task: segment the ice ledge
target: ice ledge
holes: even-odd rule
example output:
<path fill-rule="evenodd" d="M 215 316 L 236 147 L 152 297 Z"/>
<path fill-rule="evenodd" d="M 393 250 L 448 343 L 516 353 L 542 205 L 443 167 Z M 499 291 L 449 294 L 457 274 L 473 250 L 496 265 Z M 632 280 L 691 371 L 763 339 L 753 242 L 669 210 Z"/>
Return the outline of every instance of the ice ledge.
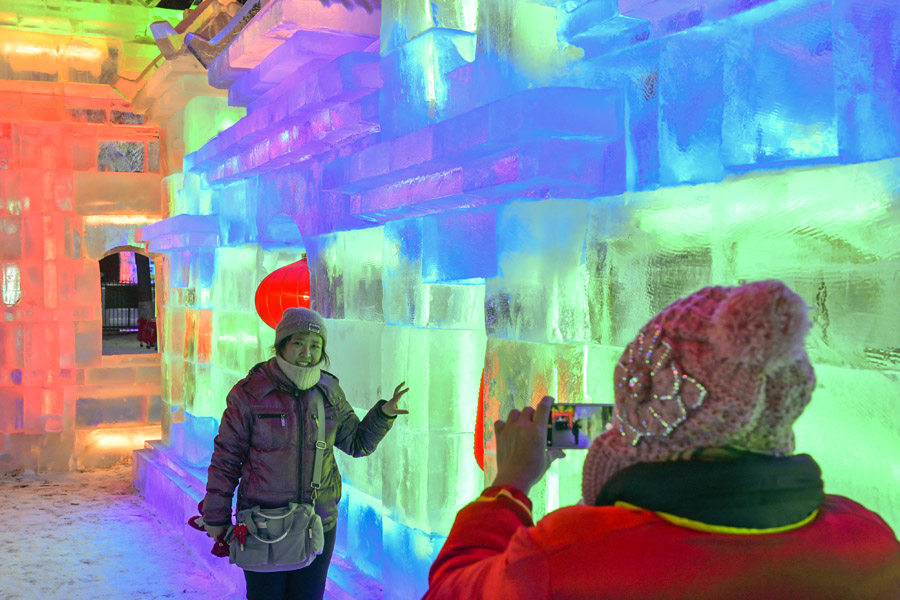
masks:
<path fill-rule="evenodd" d="M 209 84 L 220 89 L 230 88 L 241 77 L 258 66 L 288 39 L 295 38 L 298 45 L 302 39 L 309 38 L 311 44 L 305 44 L 312 54 L 301 52 L 283 53 L 276 67 L 283 69 L 292 65 L 285 65 L 284 60 L 292 62 L 296 68 L 314 58 L 323 58 L 321 52 L 326 49 L 332 59 L 349 50 L 360 50 L 372 44 L 379 37 L 381 22 L 380 10 L 368 13 L 361 9 L 349 10 L 340 3 L 334 3 L 326 7 L 318 0 L 270 0 L 234 39 L 223 52 L 216 57 L 209 66 Z M 279 81 L 272 80 L 269 87 L 274 87 Z M 257 88 L 257 97 L 265 90 Z"/>

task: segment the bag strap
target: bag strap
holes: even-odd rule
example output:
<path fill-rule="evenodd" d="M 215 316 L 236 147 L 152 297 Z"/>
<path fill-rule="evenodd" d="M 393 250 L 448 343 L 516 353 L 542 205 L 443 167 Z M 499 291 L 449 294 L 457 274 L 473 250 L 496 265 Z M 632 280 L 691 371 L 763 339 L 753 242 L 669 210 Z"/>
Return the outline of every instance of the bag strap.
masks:
<path fill-rule="evenodd" d="M 299 505 L 292 502 L 290 505 L 290 510 L 286 514 L 278 516 L 265 515 L 258 507 L 254 507 L 251 513 L 251 517 L 246 525 L 248 529 L 248 533 L 254 538 L 262 543 L 271 545 L 279 542 L 286 538 L 290 532 L 294 523 L 294 514 Z M 257 515 L 267 520 L 277 520 L 286 519 L 283 534 L 274 540 L 267 540 L 262 538 L 257 535 L 258 529 L 252 515 Z"/>
<path fill-rule="evenodd" d="M 315 504 L 316 495 L 321 483 L 322 468 L 324 452 L 327 447 L 325 440 L 326 427 L 325 426 L 325 411 L 322 390 L 316 390 L 320 393 L 315 394 L 317 415 L 316 421 L 317 429 L 317 438 L 315 455 L 313 472 L 311 484 L 312 492 L 312 503 Z"/>

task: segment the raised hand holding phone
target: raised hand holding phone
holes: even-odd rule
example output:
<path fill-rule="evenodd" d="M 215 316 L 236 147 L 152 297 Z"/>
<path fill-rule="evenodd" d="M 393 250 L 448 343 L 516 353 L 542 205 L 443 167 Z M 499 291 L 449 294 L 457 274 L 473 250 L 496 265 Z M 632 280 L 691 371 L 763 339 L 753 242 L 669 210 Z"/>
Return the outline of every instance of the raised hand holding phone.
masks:
<path fill-rule="evenodd" d="M 494 425 L 497 444 L 497 461 L 498 471 L 492 485 L 513 485 L 527 494 L 532 486 L 540 480 L 553 461 L 564 456 L 562 450 L 555 448 L 547 449 L 546 444 L 547 435 L 546 426 L 554 399 L 548 396 L 542 399 L 536 408 L 527 407 L 520 411 L 516 409 L 511 410 L 506 421 L 498 420 Z"/>

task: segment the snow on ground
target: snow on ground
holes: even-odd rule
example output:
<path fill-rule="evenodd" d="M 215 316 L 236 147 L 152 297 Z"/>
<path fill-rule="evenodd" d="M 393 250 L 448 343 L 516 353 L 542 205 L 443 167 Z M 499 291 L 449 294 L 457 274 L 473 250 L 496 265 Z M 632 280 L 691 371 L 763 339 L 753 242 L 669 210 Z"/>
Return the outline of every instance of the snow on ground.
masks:
<path fill-rule="evenodd" d="M 238 600 L 244 596 L 226 589 L 194 560 L 192 553 L 177 536 L 166 528 L 131 486 L 131 467 L 126 463 L 108 469 L 69 473 L 10 473 L 0 476 L 0 597 L 4 600 L 118 600 L 193 599 Z"/>

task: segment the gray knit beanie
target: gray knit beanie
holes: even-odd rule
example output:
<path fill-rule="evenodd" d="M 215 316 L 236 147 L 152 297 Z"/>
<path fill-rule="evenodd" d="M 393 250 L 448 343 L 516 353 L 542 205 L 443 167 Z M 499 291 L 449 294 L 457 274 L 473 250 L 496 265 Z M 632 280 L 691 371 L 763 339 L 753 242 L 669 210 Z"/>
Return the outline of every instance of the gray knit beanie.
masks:
<path fill-rule="evenodd" d="M 276 333 L 275 344 L 276 346 L 283 340 L 298 332 L 313 332 L 319 334 L 322 338 L 323 344 L 327 344 L 327 331 L 324 320 L 320 314 L 310 309 L 299 307 L 293 307 L 285 310 L 276 328 Z"/>

